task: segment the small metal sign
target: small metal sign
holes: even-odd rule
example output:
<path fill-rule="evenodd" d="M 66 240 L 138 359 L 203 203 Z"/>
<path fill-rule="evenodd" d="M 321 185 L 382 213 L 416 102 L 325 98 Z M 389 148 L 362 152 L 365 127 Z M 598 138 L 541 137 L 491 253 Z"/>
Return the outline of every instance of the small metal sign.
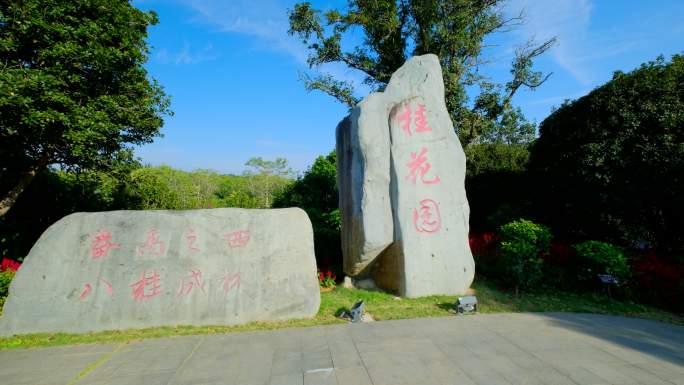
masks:
<path fill-rule="evenodd" d="M 457 312 L 461 314 L 472 314 L 477 312 L 478 302 L 476 296 L 469 296 L 459 297 L 456 304 Z"/>
<path fill-rule="evenodd" d="M 362 321 L 362 317 L 364 310 L 364 304 L 363 300 L 358 300 L 352 307 L 350 311 L 351 313 L 351 322 L 356 323 L 356 322 L 360 322 Z"/>
<path fill-rule="evenodd" d="M 620 283 L 617 277 L 614 276 L 610 274 L 598 274 L 598 277 L 603 284 L 608 284 L 619 285 Z"/>

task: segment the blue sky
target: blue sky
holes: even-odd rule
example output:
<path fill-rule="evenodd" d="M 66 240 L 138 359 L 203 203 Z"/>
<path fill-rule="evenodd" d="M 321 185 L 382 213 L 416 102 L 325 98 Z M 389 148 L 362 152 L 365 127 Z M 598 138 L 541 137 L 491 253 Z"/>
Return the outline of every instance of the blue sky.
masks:
<path fill-rule="evenodd" d="M 174 116 L 168 117 L 162 130 L 164 137 L 137 149 L 136 154 L 147 164 L 156 165 L 165 164 L 186 170 L 212 169 L 222 173 L 241 173 L 247 160 L 255 155 L 267 158 L 286 157 L 295 170 L 304 171 L 318 155 L 326 154 L 334 148 L 334 131 L 337 124 L 346 114 L 347 108 L 321 92 L 307 93 L 298 78 L 299 71 L 307 71 L 305 47 L 287 34 L 287 11 L 297 1 L 291 0 L 134 0 L 134 5 L 144 10 L 153 9 L 158 13 L 161 22 L 150 30 L 149 43 L 152 49 L 147 67 L 151 76 L 160 82 L 171 97 Z M 499 83 L 507 81 L 514 48 L 532 38 L 539 41 L 552 36 L 558 36 L 558 44 L 537 62 L 537 69 L 554 73 L 547 83 L 534 92 L 519 92 L 514 100 L 528 118 L 539 123 L 563 100 L 577 98 L 610 79 L 615 70 L 628 71 L 662 54 L 667 58 L 673 54 L 684 52 L 684 0 L 643 1 L 637 0 L 510 0 L 503 10 L 508 13 L 525 9 L 526 23 L 512 32 L 491 36 L 487 42 L 495 46 L 483 54 L 492 61 L 481 70 Z M 359 74 L 339 66 L 328 67 L 336 76 L 355 82 L 362 80 Z M 343 8 L 346 0 L 312 0 L 318 9 Z"/>

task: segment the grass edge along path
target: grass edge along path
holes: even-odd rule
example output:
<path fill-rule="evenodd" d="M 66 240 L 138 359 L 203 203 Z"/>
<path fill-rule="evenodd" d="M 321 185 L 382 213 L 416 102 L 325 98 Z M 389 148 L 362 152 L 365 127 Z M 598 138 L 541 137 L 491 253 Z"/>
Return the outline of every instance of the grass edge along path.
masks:
<path fill-rule="evenodd" d="M 242 325 L 230 326 L 172 326 L 87 333 L 83 334 L 51 333 L 31 334 L 0 338 L 0 350 L 10 349 L 98 343 L 120 343 L 143 339 L 190 335 L 203 335 L 326 325 L 346 322 L 335 317 L 341 309 L 348 309 L 358 299 L 364 300 L 366 310 L 377 320 L 402 319 L 426 317 L 453 316 L 450 310 L 455 303 L 456 296 L 433 296 L 410 299 L 397 297 L 387 293 L 353 289 L 338 288 L 330 292 L 321 293 L 321 307 L 315 318 L 273 322 L 254 322 Z M 502 290 L 490 281 L 478 277 L 473 286 L 478 297 L 480 313 L 524 312 L 568 312 L 606 314 L 642 318 L 680 325 L 684 325 L 684 315 L 679 315 L 655 308 L 634 303 L 615 300 L 602 295 L 588 293 L 582 294 L 553 291 L 526 293 L 518 295 Z"/>

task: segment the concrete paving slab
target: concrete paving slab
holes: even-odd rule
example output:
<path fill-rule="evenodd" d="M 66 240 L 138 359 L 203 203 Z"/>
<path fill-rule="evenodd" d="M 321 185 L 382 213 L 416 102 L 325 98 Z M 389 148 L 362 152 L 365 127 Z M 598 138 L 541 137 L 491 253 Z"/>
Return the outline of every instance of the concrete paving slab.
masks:
<path fill-rule="evenodd" d="M 116 349 L 117 345 L 105 344 L 107 345 L 88 345 L 68 347 L 61 347 L 38 349 L 31 349 L 16 351 L 11 350 L 0 352 L 0 384 L 32 385 L 65 384 L 76 376 L 89 365 L 96 362 Z"/>
<path fill-rule="evenodd" d="M 296 373 L 284 374 L 272 376 L 269 382 L 269 385 L 303 385 L 303 374 L 300 372 Z"/>
<path fill-rule="evenodd" d="M 197 385 L 294 385 L 317 384 L 362 385 L 394 385 L 417 384 L 425 385 L 542 384 L 625 384 L 684 385 L 684 327 L 655 322 L 600 315 L 540 313 L 536 314 L 497 314 L 394 321 L 218 335 L 178 337 L 138 341 L 121 344 L 92 345 L 0 351 L 0 385 L 139 385 Z"/>

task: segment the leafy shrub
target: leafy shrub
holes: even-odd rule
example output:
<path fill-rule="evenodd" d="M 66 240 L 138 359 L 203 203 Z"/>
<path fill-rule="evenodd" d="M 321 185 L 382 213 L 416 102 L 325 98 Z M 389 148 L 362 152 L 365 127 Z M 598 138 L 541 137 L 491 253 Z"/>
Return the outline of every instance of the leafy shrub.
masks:
<path fill-rule="evenodd" d="M 5 301 L 8 294 L 10 284 L 16 273 L 12 270 L 8 269 L 9 270 L 0 271 L 0 309 L 3 306 Z"/>
<path fill-rule="evenodd" d="M 501 226 L 500 230 L 502 259 L 503 279 L 516 288 L 526 290 L 538 285 L 542 281 L 543 275 L 542 269 L 543 261 L 541 255 L 548 252 L 552 235 L 547 227 L 524 219 L 520 219 Z"/>
<path fill-rule="evenodd" d="M 608 243 L 597 241 L 586 241 L 573 246 L 577 254 L 578 274 L 577 278 L 581 282 L 596 282 L 598 274 L 609 274 L 617 278 L 619 282 L 626 282 L 631 276 L 631 271 L 627 257 L 621 248 Z"/>

